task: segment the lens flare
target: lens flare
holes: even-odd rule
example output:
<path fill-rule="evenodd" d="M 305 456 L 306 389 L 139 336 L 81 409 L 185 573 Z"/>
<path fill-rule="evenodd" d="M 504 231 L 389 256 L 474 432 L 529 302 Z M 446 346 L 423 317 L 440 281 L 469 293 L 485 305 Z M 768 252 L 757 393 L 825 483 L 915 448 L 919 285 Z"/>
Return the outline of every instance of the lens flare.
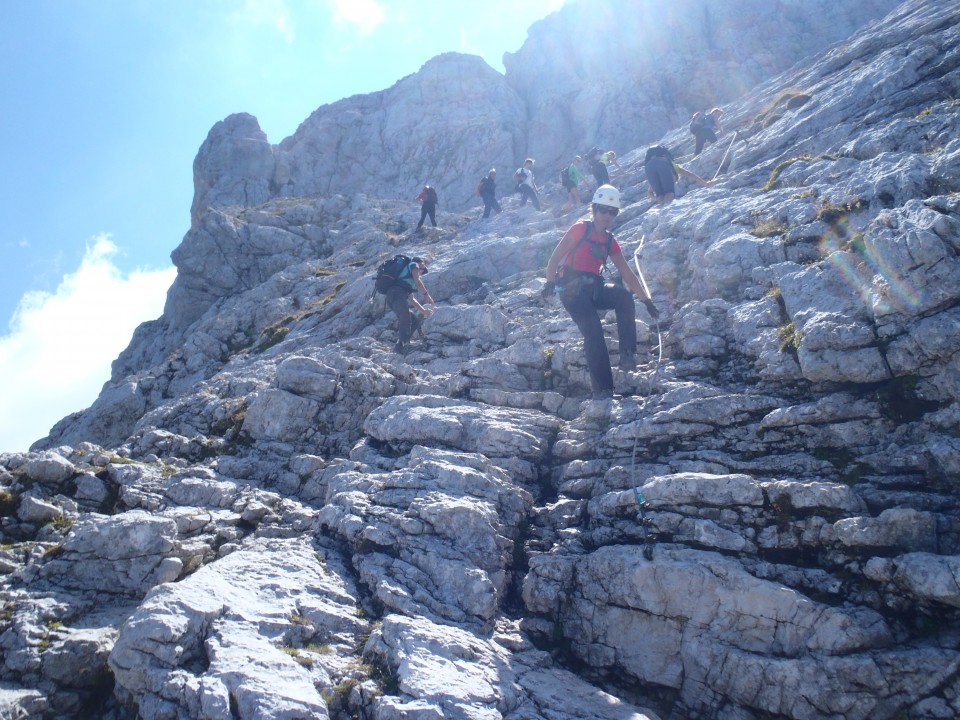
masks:
<path fill-rule="evenodd" d="M 850 289 L 859 295 L 865 304 L 874 306 L 885 313 L 894 312 L 908 313 L 918 308 L 922 302 L 922 294 L 907 277 L 902 276 L 875 244 L 870 242 L 862 231 L 852 228 L 848 219 L 840 219 L 830 225 L 830 230 L 819 238 L 820 256 L 837 270 Z"/>

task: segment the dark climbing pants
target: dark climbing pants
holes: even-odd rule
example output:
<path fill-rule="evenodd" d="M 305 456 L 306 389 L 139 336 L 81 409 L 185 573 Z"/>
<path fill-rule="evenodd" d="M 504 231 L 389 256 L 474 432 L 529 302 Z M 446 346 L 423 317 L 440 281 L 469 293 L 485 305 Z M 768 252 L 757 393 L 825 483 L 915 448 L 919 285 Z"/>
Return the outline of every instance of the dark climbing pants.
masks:
<path fill-rule="evenodd" d="M 605 164 L 600 161 L 595 161 L 590 168 L 594 176 L 598 186 L 608 184 L 610 183 L 608 170 Z"/>
<path fill-rule="evenodd" d="M 586 273 L 578 273 L 565 283 L 561 297 L 562 303 L 578 327 L 584 339 L 584 351 L 594 393 L 614 390 L 611 366 L 598 310 L 615 309 L 620 352 L 636 352 L 636 314 L 632 294 L 623 287 L 603 284 L 599 276 Z"/>
<path fill-rule="evenodd" d="M 537 211 L 541 210 L 539 198 L 535 190 L 530 186 L 526 184 L 519 184 L 519 189 L 521 196 L 519 206 L 523 207 L 526 203 L 529 198 Z"/>
<path fill-rule="evenodd" d="M 493 194 L 486 194 L 481 196 L 484 203 L 484 209 L 483 218 L 488 218 L 492 209 L 495 213 L 499 213 L 503 210 Z"/>
<path fill-rule="evenodd" d="M 429 215 L 433 227 L 436 227 L 436 220 L 435 216 L 436 208 L 434 204 L 422 203 L 421 216 L 416 229 L 420 229 L 423 225 L 426 217 Z"/>
<path fill-rule="evenodd" d="M 717 137 L 713 130 L 706 128 L 698 128 L 693 131 L 696 139 L 694 156 L 699 155 L 707 141 L 716 142 Z"/>
<path fill-rule="evenodd" d="M 673 165 L 669 160 L 663 157 L 653 157 L 645 164 L 644 168 L 647 179 L 655 195 L 659 198 L 675 193 L 675 178 Z"/>
<path fill-rule="evenodd" d="M 410 294 L 408 290 L 399 286 L 394 286 L 387 291 L 385 295 L 387 304 L 397 317 L 398 323 L 398 340 L 405 343 L 410 340 L 412 333 L 412 316 L 408 299 Z"/>

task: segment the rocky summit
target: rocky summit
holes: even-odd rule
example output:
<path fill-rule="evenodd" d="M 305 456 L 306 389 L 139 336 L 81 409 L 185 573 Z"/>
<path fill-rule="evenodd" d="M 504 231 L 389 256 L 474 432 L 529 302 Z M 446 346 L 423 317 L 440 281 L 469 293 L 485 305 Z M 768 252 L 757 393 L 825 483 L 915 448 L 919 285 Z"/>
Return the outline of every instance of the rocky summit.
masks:
<path fill-rule="evenodd" d="M 139 327 L 93 406 L 63 419 L 27 453 L 0 453 L 0 717 L 133 719 L 602 720 L 930 720 L 960 716 L 960 6 L 937 0 L 844 3 L 680 2 L 610 2 L 570 4 L 534 26 L 502 77 L 475 57 L 443 55 L 386 91 L 322 106 L 289 138 L 272 146 L 250 115 L 237 114 L 214 126 L 196 158 L 192 227 L 172 255 L 178 271 L 162 317 Z M 566 212 L 556 171 L 592 144 L 617 149 L 624 208 L 613 227 L 627 257 L 641 269 L 660 314 L 655 320 L 638 304 L 638 366 L 621 371 L 612 312 L 604 318 L 617 396 L 592 401 L 581 335 L 557 299 L 543 297 L 545 262 L 566 229 L 589 212 L 585 205 Z M 397 252 L 426 259 L 434 311 L 404 354 L 394 353 L 395 320 L 371 281 L 379 264 Z M 649 200 L 642 159 L 652 144 L 664 144 L 710 187 L 682 180 L 676 202 L 661 207 Z M 694 109 L 722 104 L 725 133 L 695 158 L 687 123 Z M 520 205 L 509 178 L 524 157 L 536 157 L 544 210 Z M 490 166 L 500 167 L 501 213 L 482 220 L 474 188 Z M 438 227 L 413 232 L 423 182 L 439 189 Z"/>

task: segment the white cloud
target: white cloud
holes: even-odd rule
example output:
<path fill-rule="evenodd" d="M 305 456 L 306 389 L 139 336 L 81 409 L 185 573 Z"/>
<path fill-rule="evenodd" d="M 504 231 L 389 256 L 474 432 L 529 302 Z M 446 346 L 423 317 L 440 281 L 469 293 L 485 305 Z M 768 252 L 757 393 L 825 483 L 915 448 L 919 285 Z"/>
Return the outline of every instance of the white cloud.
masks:
<path fill-rule="evenodd" d="M 70 413 L 90 406 L 109 377 L 111 361 L 126 347 L 137 325 L 161 315 L 166 292 L 175 277 L 175 269 L 137 270 L 124 276 L 111 260 L 118 250 L 108 235 L 100 235 L 89 245 L 78 269 L 64 276 L 54 293 L 30 292 L 23 296 L 11 320 L 8 333 L 0 337 L 0 451 L 25 451 L 31 443 L 45 436 L 54 423 Z"/>
<path fill-rule="evenodd" d="M 242 8 L 234 14 L 234 19 L 255 26 L 264 25 L 273 26 L 280 34 L 288 45 L 294 44 L 295 36 L 294 29 L 285 0 L 246 0 Z"/>
<path fill-rule="evenodd" d="M 383 5 L 377 0 L 327 0 L 332 13 L 335 26 L 353 26 L 362 34 L 370 34 L 386 20 L 386 11 Z"/>

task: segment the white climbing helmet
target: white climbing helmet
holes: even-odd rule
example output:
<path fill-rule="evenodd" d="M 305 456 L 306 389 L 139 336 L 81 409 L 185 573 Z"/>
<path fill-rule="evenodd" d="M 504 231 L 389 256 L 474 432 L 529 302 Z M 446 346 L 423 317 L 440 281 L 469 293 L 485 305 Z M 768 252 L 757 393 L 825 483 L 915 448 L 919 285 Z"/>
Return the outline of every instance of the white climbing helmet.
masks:
<path fill-rule="evenodd" d="M 621 210 L 620 193 L 616 187 L 606 184 L 598 187 L 592 199 L 593 204 L 603 205 L 616 208 Z"/>

